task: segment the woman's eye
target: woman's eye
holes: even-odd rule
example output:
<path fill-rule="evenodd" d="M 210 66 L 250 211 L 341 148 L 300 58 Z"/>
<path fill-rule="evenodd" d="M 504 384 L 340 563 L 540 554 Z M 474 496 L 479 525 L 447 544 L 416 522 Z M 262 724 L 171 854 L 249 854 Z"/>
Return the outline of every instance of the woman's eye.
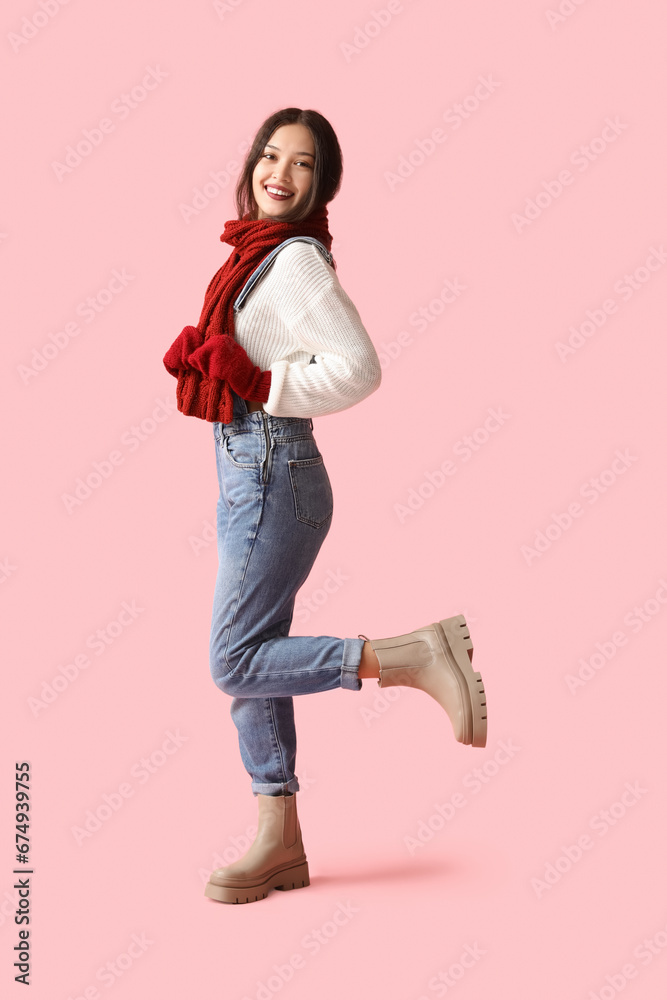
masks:
<path fill-rule="evenodd" d="M 296 161 L 296 164 L 300 166 L 304 166 L 310 169 L 312 165 L 306 161 Z M 275 154 L 269 152 L 263 153 L 263 158 L 275 158 Z"/>

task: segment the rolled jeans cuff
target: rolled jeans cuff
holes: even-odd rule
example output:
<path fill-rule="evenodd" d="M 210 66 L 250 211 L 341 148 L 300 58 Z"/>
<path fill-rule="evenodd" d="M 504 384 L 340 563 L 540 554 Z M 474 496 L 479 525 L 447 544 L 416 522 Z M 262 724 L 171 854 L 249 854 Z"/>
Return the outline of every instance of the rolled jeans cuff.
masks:
<path fill-rule="evenodd" d="M 358 671 L 361 659 L 364 642 L 365 640 L 358 638 L 344 638 L 343 662 L 341 673 L 341 687 L 352 690 L 359 691 L 362 687 L 362 682 L 358 675 Z"/>
<path fill-rule="evenodd" d="M 253 795 L 284 795 L 287 793 L 293 793 L 299 791 L 299 783 L 297 777 L 295 776 L 285 783 L 261 783 L 253 781 L 251 784 L 251 788 Z"/>

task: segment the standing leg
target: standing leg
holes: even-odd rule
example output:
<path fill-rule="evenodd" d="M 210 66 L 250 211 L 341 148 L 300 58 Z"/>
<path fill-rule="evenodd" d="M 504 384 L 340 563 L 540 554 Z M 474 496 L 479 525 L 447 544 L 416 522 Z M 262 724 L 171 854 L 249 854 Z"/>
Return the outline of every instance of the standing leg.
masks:
<path fill-rule="evenodd" d="M 360 638 L 289 636 L 296 595 L 307 578 L 330 526 L 333 506 L 330 484 L 308 420 L 272 418 L 256 412 L 237 417 L 231 425 L 216 425 L 216 455 L 220 485 L 218 512 L 218 568 L 211 634 L 211 670 L 217 686 L 232 697 L 231 715 L 238 731 L 241 756 L 256 794 L 278 795 L 299 790 L 295 773 L 296 737 L 292 696 L 344 687 L 359 691 L 361 684 L 357 672 L 364 643 Z"/>
<path fill-rule="evenodd" d="M 237 729 L 241 759 L 247 772 L 251 777 L 253 794 L 285 794 L 299 790 L 298 781 L 294 773 L 296 754 L 296 735 L 292 697 L 272 698 L 254 698 L 232 697 L 230 714 Z M 228 539 L 230 507 L 224 491 L 221 464 L 221 453 L 217 443 L 221 430 L 216 426 L 216 458 L 220 491 L 217 507 L 217 544 L 219 565 L 214 598 L 212 641 L 216 622 L 220 620 L 222 607 L 227 603 L 225 596 L 230 575 L 228 564 Z M 263 738 L 257 739 L 258 734 L 264 734 Z"/>
<path fill-rule="evenodd" d="M 286 794 L 300 790 L 295 770 L 297 742 L 292 697 L 272 698 L 252 698 L 234 697 L 231 704 L 231 717 L 237 727 L 241 757 L 246 770 L 252 777 L 252 790 L 254 794 Z"/>

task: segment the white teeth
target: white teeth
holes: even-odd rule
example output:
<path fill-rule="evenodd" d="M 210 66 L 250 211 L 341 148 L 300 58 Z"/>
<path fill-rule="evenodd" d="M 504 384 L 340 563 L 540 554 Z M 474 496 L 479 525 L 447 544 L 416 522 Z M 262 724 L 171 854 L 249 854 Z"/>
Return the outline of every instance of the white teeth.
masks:
<path fill-rule="evenodd" d="M 266 186 L 267 191 L 283 197 L 290 197 L 292 193 L 288 194 L 274 187 Z"/>

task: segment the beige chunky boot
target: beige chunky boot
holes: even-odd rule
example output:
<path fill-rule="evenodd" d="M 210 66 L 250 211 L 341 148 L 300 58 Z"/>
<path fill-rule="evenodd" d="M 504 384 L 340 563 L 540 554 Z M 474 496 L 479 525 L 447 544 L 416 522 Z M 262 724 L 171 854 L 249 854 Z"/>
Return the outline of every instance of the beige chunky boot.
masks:
<path fill-rule="evenodd" d="M 369 641 L 378 658 L 380 669 L 379 687 L 399 685 L 418 688 L 432 696 L 446 711 L 452 724 L 457 742 L 484 748 L 487 737 L 487 718 L 486 699 L 481 674 L 471 669 L 473 647 L 465 617 L 457 615 L 406 634 L 373 641 L 362 635 L 358 637 Z"/>
<path fill-rule="evenodd" d="M 245 903 L 265 898 L 271 888 L 289 890 L 310 885 L 307 859 L 303 848 L 301 832 L 296 806 L 296 793 L 289 795 L 257 795 L 259 813 L 257 834 L 253 843 L 244 856 L 234 863 L 213 872 L 205 889 L 205 896 L 219 901 L 231 903 Z"/>

